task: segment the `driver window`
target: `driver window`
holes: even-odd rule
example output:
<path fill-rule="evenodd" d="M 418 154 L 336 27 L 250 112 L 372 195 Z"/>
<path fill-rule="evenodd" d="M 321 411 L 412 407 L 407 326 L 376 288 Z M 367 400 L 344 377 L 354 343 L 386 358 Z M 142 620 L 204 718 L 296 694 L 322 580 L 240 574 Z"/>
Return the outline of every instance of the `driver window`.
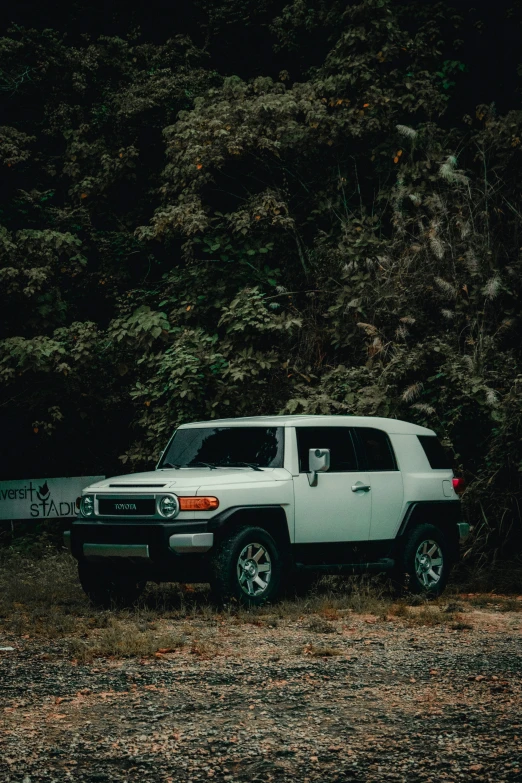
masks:
<path fill-rule="evenodd" d="M 330 468 L 328 473 L 337 472 L 348 472 L 358 470 L 357 459 L 349 427 L 296 427 L 299 462 L 299 472 L 308 472 L 309 449 L 315 448 L 330 449 Z"/>

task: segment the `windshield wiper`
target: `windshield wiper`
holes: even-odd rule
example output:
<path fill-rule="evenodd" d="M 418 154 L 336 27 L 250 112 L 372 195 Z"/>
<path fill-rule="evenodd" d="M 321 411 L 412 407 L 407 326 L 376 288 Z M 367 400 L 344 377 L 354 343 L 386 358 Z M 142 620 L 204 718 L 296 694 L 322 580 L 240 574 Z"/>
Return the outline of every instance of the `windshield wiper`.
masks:
<path fill-rule="evenodd" d="M 217 469 L 217 467 L 215 464 L 201 461 L 195 461 L 197 462 L 192 462 L 185 467 L 187 467 L 204 466 L 209 468 L 210 469 Z"/>
<path fill-rule="evenodd" d="M 175 464 L 168 462 L 164 462 L 161 466 L 160 470 L 161 469 L 166 468 L 170 468 L 179 469 L 180 467 L 180 465 Z"/>
<path fill-rule="evenodd" d="M 263 470 L 258 463 L 254 463 L 243 461 L 239 461 L 237 462 L 232 462 L 222 463 L 224 467 L 228 467 L 245 466 L 250 468 L 256 471 L 261 471 Z"/>

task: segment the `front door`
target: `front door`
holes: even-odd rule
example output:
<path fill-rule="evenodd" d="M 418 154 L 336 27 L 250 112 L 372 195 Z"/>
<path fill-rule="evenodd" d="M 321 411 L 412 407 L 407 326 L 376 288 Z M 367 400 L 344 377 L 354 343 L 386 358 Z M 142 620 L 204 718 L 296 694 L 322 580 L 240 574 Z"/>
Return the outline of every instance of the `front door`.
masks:
<path fill-rule="evenodd" d="M 359 467 L 350 428 L 346 427 L 296 427 L 300 476 L 294 476 L 295 510 L 295 544 L 302 545 L 346 543 L 369 540 L 371 509 L 371 490 L 360 488 L 370 486 L 370 474 Z M 308 455 L 311 448 L 330 449 L 330 468 L 328 472 L 317 474 L 317 486 L 310 486 L 308 479 Z M 331 562 L 343 562 L 344 557 L 336 557 L 335 547 L 330 547 Z M 306 546 L 309 563 L 314 561 L 314 548 Z M 314 562 L 322 562 L 327 558 L 320 556 Z"/>

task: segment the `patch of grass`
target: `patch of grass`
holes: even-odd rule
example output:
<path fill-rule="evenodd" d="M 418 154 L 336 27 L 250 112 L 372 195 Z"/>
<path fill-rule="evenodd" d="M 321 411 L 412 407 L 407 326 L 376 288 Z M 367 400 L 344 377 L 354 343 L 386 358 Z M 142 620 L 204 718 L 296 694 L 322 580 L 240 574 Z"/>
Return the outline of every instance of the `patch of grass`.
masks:
<path fill-rule="evenodd" d="M 460 631 L 471 630 L 473 629 L 473 626 L 460 615 L 455 616 L 455 622 L 450 626 L 452 630 Z"/>
<path fill-rule="evenodd" d="M 69 650 L 72 656 L 81 663 L 87 663 L 98 657 L 116 657 L 120 658 L 133 657 L 147 657 L 156 653 L 160 650 L 167 650 L 171 651 L 182 648 L 185 644 L 185 637 L 168 634 L 156 634 L 149 630 L 141 631 L 136 623 L 130 623 L 113 618 L 107 628 L 102 630 L 99 634 L 86 639 L 80 638 L 72 638 L 69 643 Z"/>
<path fill-rule="evenodd" d="M 389 609 L 389 615 L 396 618 L 405 619 L 410 617 L 411 611 L 408 605 L 404 601 L 400 601 L 393 604 Z"/>
<path fill-rule="evenodd" d="M 320 580 L 314 590 L 307 596 L 290 601 L 283 601 L 275 607 L 280 617 L 300 616 L 304 614 L 316 614 L 328 620 L 338 619 L 342 614 L 349 612 L 357 614 L 370 614 L 381 616 L 386 613 L 387 609 L 391 603 L 391 599 L 380 579 L 369 577 L 344 577 L 328 576 Z"/>
<path fill-rule="evenodd" d="M 375 578 L 341 577 L 323 577 L 309 595 L 257 609 L 247 609 L 236 604 L 219 609 L 211 602 L 208 585 L 192 585 L 174 584 L 150 585 L 134 610 L 104 611 L 91 607 L 78 582 L 76 561 L 66 552 L 46 551 L 38 558 L 15 552 L 4 552 L 0 554 L 2 559 L 0 571 L 0 623 L 6 631 L 12 631 L 18 635 L 54 639 L 83 635 L 89 637 L 97 630 L 106 628 L 109 634 L 113 617 L 134 621 L 138 635 L 158 631 L 157 620 L 186 620 L 195 623 L 220 625 L 229 621 L 228 625 L 248 623 L 267 628 L 276 627 L 281 621 L 294 621 L 306 614 L 322 618 L 326 624 L 348 612 L 383 615 L 390 603 L 382 583 Z"/>
<path fill-rule="evenodd" d="M 411 613 L 409 620 L 410 624 L 414 625 L 429 626 L 434 626 L 447 623 L 451 619 L 451 615 L 447 615 L 441 612 L 440 608 L 430 604 L 423 606 L 417 611 Z"/>
<path fill-rule="evenodd" d="M 219 649 L 217 645 L 211 640 L 207 638 L 196 638 L 191 641 L 190 653 L 197 656 L 202 659 L 210 659 L 216 657 Z"/>
<path fill-rule="evenodd" d="M 522 602 L 512 597 L 496 594 L 478 594 L 460 601 L 456 593 L 428 602 L 421 596 L 406 596 L 399 601 L 393 600 L 383 580 L 375 577 L 355 577 L 329 576 L 321 578 L 308 595 L 259 608 L 247 609 L 236 603 L 219 608 L 212 603 L 208 585 L 150 585 L 135 609 L 112 611 L 94 609 L 83 594 L 77 578 L 76 561 L 67 553 L 45 552 L 42 557 L 36 558 L 15 552 L 0 555 L 0 629 L 30 638 L 64 639 L 76 658 L 85 661 L 101 656 L 152 656 L 160 647 L 168 648 L 183 644 L 200 658 L 212 657 L 220 651 L 214 637 L 205 630 L 212 626 L 223 635 L 238 634 L 238 626 L 249 624 L 267 629 L 293 622 L 302 622 L 306 629 L 317 634 L 335 632 L 335 622 L 353 614 L 370 615 L 382 620 L 395 618 L 413 626 L 447 625 L 461 631 L 470 628 L 460 615 L 472 607 L 482 607 L 495 611 L 522 613 Z M 165 622 L 169 620 L 185 622 L 176 639 L 164 635 Z M 311 653 L 335 648 L 311 646 Z"/>
<path fill-rule="evenodd" d="M 343 655 L 343 651 L 337 648 L 329 646 L 317 646 L 310 643 L 305 646 L 303 650 L 303 654 L 312 656 L 313 657 L 331 657 Z"/>
<path fill-rule="evenodd" d="M 469 597 L 469 604 L 476 609 L 485 609 L 490 611 L 511 612 L 522 612 L 522 601 L 512 597 L 506 597 L 502 595 L 494 594 L 482 594 Z"/>
<path fill-rule="evenodd" d="M 253 624 L 259 626 L 277 627 L 278 621 L 294 621 L 306 615 L 317 615 L 328 621 L 335 621 L 347 613 L 372 614 L 382 617 L 386 612 L 391 600 L 382 584 L 378 580 L 353 577 L 323 577 L 306 596 L 284 599 L 272 605 L 256 608 L 246 608 L 238 604 L 228 603 L 220 614 L 236 624 Z"/>
<path fill-rule="evenodd" d="M 444 609 L 445 613 L 450 613 L 452 614 L 456 612 L 461 612 L 466 611 L 464 605 L 458 602 L 453 602 L 453 601 L 448 603 L 447 607 Z"/>
<path fill-rule="evenodd" d="M 499 609 L 503 612 L 522 612 L 522 601 L 517 600 L 508 598 L 503 601 Z"/>
<path fill-rule="evenodd" d="M 522 558 L 518 557 L 508 561 L 494 563 L 478 562 L 469 565 L 465 562 L 460 563 L 453 573 L 451 588 L 466 593 L 490 593 L 511 594 L 522 593 Z"/>
<path fill-rule="evenodd" d="M 468 599 L 471 606 L 478 609 L 483 608 L 488 609 L 492 609 L 498 606 L 498 600 L 487 594 L 473 596 Z"/>
<path fill-rule="evenodd" d="M 41 636 L 53 639 L 62 637 L 82 630 L 88 615 L 92 613 L 78 582 L 76 574 L 76 562 L 67 554 L 47 554 L 39 560 L 15 553 L 9 556 L 3 555 L 0 567 L 0 616 L 3 628 L 18 635 Z"/>
<path fill-rule="evenodd" d="M 38 559 L 29 558 L 15 553 L 9 557 L 3 556 L 0 565 L 0 610 L 3 614 L 10 611 L 14 605 L 54 605 L 59 604 L 76 610 L 80 604 L 85 606 L 86 601 L 77 579 L 76 561 L 67 554 L 51 554 Z"/>
<path fill-rule="evenodd" d="M 398 601 L 390 607 L 389 614 L 393 617 L 404 620 L 411 626 L 426 626 L 430 627 L 447 624 L 452 621 L 454 617 L 452 612 L 442 611 L 441 607 L 430 602 L 425 602 L 420 606 L 411 606 L 405 601 Z"/>
<path fill-rule="evenodd" d="M 404 597 L 404 601 L 410 606 L 415 607 L 421 606 L 425 604 L 426 600 L 421 594 L 411 593 Z"/>
<path fill-rule="evenodd" d="M 339 607 L 330 604 L 332 603 L 330 599 L 327 599 L 324 606 L 317 607 L 317 610 L 321 616 L 327 620 L 334 621 L 339 618 Z"/>
<path fill-rule="evenodd" d="M 176 619 L 188 617 L 201 618 L 208 622 L 215 621 L 217 614 L 217 610 L 210 597 L 209 585 L 205 584 L 162 583 L 158 585 L 149 584 L 138 605 L 139 610 L 144 613 L 149 613 L 151 617 L 161 616 L 165 618 Z"/>
<path fill-rule="evenodd" d="M 309 624 L 307 626 L 307 630 L 317 633 L 335 633 L 336 629 L 331 623 L 321 617 L 313 617 Z"/>

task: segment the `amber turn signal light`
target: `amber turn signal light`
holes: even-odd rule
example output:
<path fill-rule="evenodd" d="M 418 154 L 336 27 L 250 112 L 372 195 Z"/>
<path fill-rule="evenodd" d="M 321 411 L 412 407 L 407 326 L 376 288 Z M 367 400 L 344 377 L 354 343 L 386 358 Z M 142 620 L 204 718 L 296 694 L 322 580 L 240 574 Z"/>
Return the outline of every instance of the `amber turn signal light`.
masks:
<path fill-rule="evenodd" d="M 215 497 L 202 496 L 200 497 L 179 497 L 180 511 L 204 511 L 216 509 L 219 507 L 219 500 Z"/>

